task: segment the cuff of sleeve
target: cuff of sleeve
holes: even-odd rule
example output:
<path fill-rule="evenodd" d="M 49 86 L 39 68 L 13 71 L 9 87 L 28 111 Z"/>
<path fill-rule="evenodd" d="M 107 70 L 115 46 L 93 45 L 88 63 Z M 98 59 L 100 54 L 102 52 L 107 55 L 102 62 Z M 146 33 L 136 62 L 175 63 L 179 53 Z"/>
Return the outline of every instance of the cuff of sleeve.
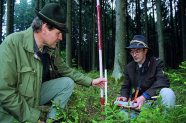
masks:
<path fill-rule="evenodd" d="M 88 85 L 92 86 L 93 79 L 91 78 L 90 78 L 87 80 L 91 83 Z"/>
<path fill-rule="evenodd" d="M 151 98 L 149 94 L 148 96 L 148 94 L 144 92 L 143 95 L 147 100 L 150 100 Z"/>
<path fill-rule="evenodd" d="M 29 120 L 29 122 L 34 123 L 36 123 L 39 119 L 40 115 L 40 111 L 39 110 L 34 108 L 30 108 L 31 115 L 30 113 L 31 116 Z"/>
<path fill-rule="evenodd" d="M 89 77 L 88 77 L 84 80 L 87 82 L 83 84 L 88 87 L 93 85 L 92 84 L 93 79 Z"/>

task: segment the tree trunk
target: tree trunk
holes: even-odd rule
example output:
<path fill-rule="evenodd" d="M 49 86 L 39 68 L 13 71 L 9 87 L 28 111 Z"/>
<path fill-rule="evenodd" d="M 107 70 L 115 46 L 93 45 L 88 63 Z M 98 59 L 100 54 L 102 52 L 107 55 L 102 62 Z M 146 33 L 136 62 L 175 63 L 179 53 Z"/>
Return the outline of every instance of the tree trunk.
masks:
<path fill-rule="evenodd" d="M 174 19 L 175 17 L 174 22 L 174 27 L 175 35 L 175 39 L 179 39 L 178 32 L 179 28 L 178 27 L 177 21 L 178 23 L 178 16 L 177 7 L 179 8 L 179 5 L 177 6 L 174 6 L 174 11 L 175 9 L 174 13 L 175 15 Z M 181 42 L 182 44 L 182 40 L 179 40 L 176 46 L 176 49 L 177 51 L 175 55 L 177 57 L 175 58 L 179 60 L 176 60 L 176 64 L 178 64 L 182 61 L 182 57 L 180 57 L 180 52 L 182 48 L 179 47 L 182 47 Z M 174 3 L 175 5 L 179 3 L 178 2 L 177 0 L 174 0 Z"/>
<path fill-rule="evenodd" d="M 183 61 L 185 61 L 186 59 L 186 4 L 185 0 L 181 0 L 181 18 L 182 26 L 181 24 L 182 30 L 182 42 L 183 56 Z"/>
<path fill-rule="evenodd" d="M 158 56 L 159 52 L 158 54 L 158 42 L 156 36 L 156 30 L 155 17 L 155 9 L 154 11 L 155 6 L 154 8 L 155 4 L 154 0 L 151 0 L 152 6 L 152 30 L 151 39 L 149 39 L 153 41 L 152 45 L 152 49 L 154 49 L 153 54 L 155 55 L 153 56 Z"/>
<path fill-rule="evenodd" d="M 7 0 L 7 20 L 6 25 L 7 23 L 6 30 L 6 35 L 8 35 L 12 33 L 13 33 L 13 29 L 14 17 L 14 0 Z"/>
<path fill-rule="evenodd" d="M 112 42 L 114 42 L 114 31 L 115 33 L 114 26 L 114 4 L 113 0 L 111 0 L 112 4 Z"/>
<path fill-rule="evenodd" d="M 14 12 L 15 4 L 15 0 L 12 0 L 11 8 L 12 6 L 11 11 L 12 15 L 11 13 L 11 21 L 12 19 L 11 24 L 12 25 L 11 28 L 12 34 L 14 31 Z"/>
<path fill-rule="evenodd" d="M 96 53 L 95 40 L 95 0 L 92 0 L 92 49 L 91 47 L 92 51 L 92 70 L 96 70 Z"/>
<path fill-rule="evenodd" d="M 152 0 L 152 4 L 153 16 L 153 22 L 152 20 L 153 26 L 153 30 L 155 33 L 155 15 L 154 4 L 154 0 Z"/>
<path fill-rule="evenodd" d="M 78 57 L 78 67 L 81 67 L 81 49 L 82 35 L 82 0 L 79 0 L 79 42 L 77 46 L 79 47 L 77 47 L 78 49 L 77 48 L 78 55 L 77 53 Z"/>
<path fill-rule="evenodd" d="M 103 47 L 104 45 L 103 50 L 103 55 L 104 53 L 103 57 L 104 55 L 103 62 L 103 67 L 104 65 L 103 69 L 106 69 L 107 67 L 107 48 L 106 33 L 106 7 L 105 0 L 103 0 L 103 4 L 102 7 L 103 7 L 102 11 L 103 9 L 102 13 L 103 17 L 102 15 L 103 20 L 102 18 L 103 22 L 102 20 L 103 28 L 102 27 L 103 32 L 102 35 L 103 37 Z"/>
<path fill-rule="evenodd" d="M 58 51 L 61 56 L 62 46 L 62 41 L 59 41 L 58 44 Z M 58 2 L 61 7 L 62 7 L 62 1 L 64 0 L 59 0 Z M 49 4 L 50 3 L 53 1 L 49 0 Z"/>
<path fill-rule="evenodd" d="M 126 46 L 130 45 L 129 44 L 130 38 L 129 39 L 130 33 L 130 26 L 129 28 L 130 23 L 130 19 L 128 19 L 132 17 L 129 16 L 128 8 L 129 9 L 128 5 L 131 3 L 127 2 L 127 0 L 126 1 L 126 11 L 125 9 L 126 13 Z M 126 54 L 126 62 L 128 63 L 130 60 L 130 56 L 129 55 L 131 54 Z"/>
<path fill-rule="evenodd" d="M 126 12 L 125 6 L 126 8 L 126 0 L 117 0 L 115 1 L 116 5 L 116 34 L 115 51 L 114 68 L 112 75 L 112 77 L 116 80 L 120 79 L 124 74 L 124 67 L 126 64 L 126 53 L 125 49 L 126 45 L 126 38 L 125 40 L 126 34 L 126 14 L 125 10 Z"/>
<path fill-rule="evenodd" d="M 163 29 L 162 25 L 163 27 L 162 23 L 161 8 L 161 0 L 156 0 L 157 15 L 157 26 L 158 40 L 159 51 L 159 55 L 160 59 L 162 59 L 165 63 L 164 52 L 164 44 L 163 33 Z"/>
<path fill-rule="evenodd" d="M 177 52 L 176 48 L 178 43 L 175 42 L 175 35 L 174 28 L 173 15 L 172 0 L 168 0 L 170 1 L 170 37 L 171 39 L 170 40 L 172 45 L 171 46 L 171 62 L 170 60 L 171 64 L 171 67 L 175 68 L 176 66 L 176 59 L 177 61 L 175 53 Z"/>
<path fill-rule="evenodd" d="M 72 48 L 71 50 L 72 45 L 72 41 L 71 37 L 72 33 L 72 15 L 71 17 L 72 13 L 72 0 L 67 0 L 67 22 L 66 20 L 67 24 L 68 33 L 66 33 L 66 62 L 68 66 L 72 67 L 72 53 L 71 55 L 72 51 L 71 52 Z"/>
<path fill-rule="evenodd" d="M 0 45 L 3 39 L 2 38 L 2 31 L 3 27 L 2 29 L 3 19 L 3 14 L 4 4 L 4 0 L 1 0 L 0 3 Z"/>
<path fill-rule="evenodd" d="M 40 10 L 44 7 L 45 3 L 45 0 L 38 0 L 40 1 L 40 5 L 39 6 Z"/>
<path fill-rule="evenodd" d="M 136 27 L 136 31 L 138 31 L 135 33 L 140 34 L 141 34 L 141 29 L 140 16 L 140 0 L 136 0 L 136 25 L 137 23 Z"/>
<path fill-rule="evenodd" d="M 114 11 L 115 13 L 114 6 L 114 1 L 113 0 L 111 1 L 112 3 L 112 39 L 110 44 L 111 46 L 110 50 L 109 48 L 110 53 L 109 54 L 110 58 L 109 62 L 110 66 L 113 66 L 114 56 L 114 52 L 112 51 L 114 51 L 115 37 L 115 27 L 114 18 L 115 20 Z M 111 61 L 111 62 L 110 63 L 110 61 Z M 110 64 L 111 63 L 113 64 Z"/>
<path fill-rule="evenodd" d="M 35 0 L 35 8 L 38 9 L 39 9 L 39 0 Z"/>
<path fill-rule="evenodd" d="M 60 5 L 61 7 L 62 5 L 63 0 L 59 0 L 58 2 Z M 49 4 L 50 3 L 53 1 L 49 0 Z"/>
<path fill-rule="evenodd" d="M 132 13 L 131 17 L 133 20 L 134 16 L 133 13 L 134 15 L 134 9 L 133 0 L 131 1 L 132 3 L 132 11 L 131 9 Z"/>
<path fill-rule="evenodd" d="M 147 35 L 149 35 L 148 31 L 149 33 L 148 28 L 148 21 L 147 8 L 147 0 L 144 0 L 144 4 L 145 12 L 145 35 L 148 42 L 149 40 L 149 36 Z"/>

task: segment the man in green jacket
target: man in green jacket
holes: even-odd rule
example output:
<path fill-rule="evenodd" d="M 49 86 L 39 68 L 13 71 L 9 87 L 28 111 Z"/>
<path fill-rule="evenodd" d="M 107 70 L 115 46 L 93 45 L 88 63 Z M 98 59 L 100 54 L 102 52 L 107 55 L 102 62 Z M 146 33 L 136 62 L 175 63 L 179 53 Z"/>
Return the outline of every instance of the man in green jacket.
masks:
<path fill-rule="evenodd" d="M 37 17 L 32 21 L 32 26 L 25 31 L 14 33 L 8 36 L 3 42 L 0 46 L 0 63 L 1 67 L 0 72 L 0 123 L 12 123 L 16 120 L 23 122 L 29 122 L 36 123 L 39 119 L 40 115 L 40 111 L 38 110 L 38 106 L 50 102 L 50 100 L 54 100 L 55 103 L 60 104 L 64 109 L 64 107 L 72 93 L 74 86 L 74 82 L 86 86 L 98 86 L 103 88 L 104 86 L 105 79 L 102 78 L 92 79 L 68 67 L 63 60 L 56 50 L 56 46 L 59 41 L 62 40 L 62 32 L 67 31 L 64 23 L 65 18 L 62 17 L 64 14 L 61 7 L 57 4 L 53 3 L 49 3 L 40 11 L 36 11 Z M 47 118 L 55 118 L 56 113 L 56 109 L 53 107 L 51 107 Z"/>

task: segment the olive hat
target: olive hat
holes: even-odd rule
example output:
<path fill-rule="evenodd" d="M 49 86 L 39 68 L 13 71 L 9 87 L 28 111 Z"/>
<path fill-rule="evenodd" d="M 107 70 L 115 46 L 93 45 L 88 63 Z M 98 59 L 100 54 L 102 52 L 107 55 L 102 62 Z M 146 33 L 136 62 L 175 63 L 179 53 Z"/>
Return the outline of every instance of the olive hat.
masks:
<path fill-rule="evenodd" d="M 46 4 L 40 11 L 36 9 L 35 10 L 36 13 L 39 18 L 43 21 L 47 23 L 52 26 L 53 26 L 58 29 L 62 31 L 67 32 L 67 30 L 65 22 L 65 15 L 64 11 L 60 5 L 56 3 L 48 3 L 50 4 Z"/>

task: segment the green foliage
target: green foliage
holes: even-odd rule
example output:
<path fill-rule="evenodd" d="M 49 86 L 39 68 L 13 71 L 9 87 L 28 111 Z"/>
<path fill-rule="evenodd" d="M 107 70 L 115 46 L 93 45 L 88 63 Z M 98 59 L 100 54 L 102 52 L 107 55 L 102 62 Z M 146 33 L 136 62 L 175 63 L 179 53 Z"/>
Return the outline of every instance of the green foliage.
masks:
<path fill-rule="evenodd" d="M 85 95 L 85 94 L 81 92 L 85 90 L 83 88 L 80 92 L 80 90 L 74 90 L 72 97 L 71 95 L 71 100 L 69 101 L 67 106 L 63 109 L 58 105 L 56 105 L 53 101 L 53 106 L 56 107 L 57 111 L 57 119 L 62 119 L 63 121 L 72 122 L 76 122 L 74 123 L 85 121 L 91 121 L 91 118 L 90 120 L 92 110 L 90 110 L 91 106 L 94 106 L 95 104 L 91 102 L 89 104 L 90 99 L 95 101 L 98 96 L 94 97 L 94 95 Z M 98 108 L 99 107 L 94 107 L 95 109 L 93 110 L 97 110 Z"/>
<path fill-rule="evenodd" d="M 15 12 L 14 21 L 16 29 L 16 31 L 21 31 L 26 29 L 31 26 L 32 20 L 33 20 L 35 15 L 34 12 L 34 4 L 31 0 L 31 2 L 27 2 L 27 0 L 20 0 L 20 3 L 15 4 Z"/>
<path fill-rule="evenodd" d="M 64 49 L 62 52 L 61 50 L 61 55 L 64 61 L 66 62 L 66 51 Z M 77 65 L 75 61 L 75 58 L 73 58 L 72 61 L 72 67 L 78 66 Z"/>
<path fill-rule="evenodd" d="M 61 55 L 65 62 L 66 60 L 66 51 L 62 50 L 64 51 L 61 51 Z"/>
<path fill-rule="evenodd" d="M 121 113 L 120 114 L 120 109 L 122 108 L 120 108 L 116 105 L 113 104 L 113 102 L 109 105 L 104 106 L 104 113 L 103 113 L 105 117 L 104 121 L 102 121 L 107 123 L 108 121 L 108 123 L 110 122 L 114 123 L 112 122 L 122 122 L 127 121 L 127 118 L 124 113 L 125 112 Z"/>
<path fill-rule="evenodd" d="M 178 66 L 181 67 L 179 68 L 186 69 L 186 61 L 185 61 L 181 63 L 182 64 Z"/>
<path fill-rule="evenodd" d="M 178 123 L 186 120 L 185 114 L 186 108 L 184 107 L 179 107 L 174 109 L 168 108 L 167 108 L 161 104 L 161 98 L 158 98 L 157 103 L 155 103 L 151 106 L 148 106 L 148 108 L 143 108 L 141 109 L 141 113 L 135 118 L 131 120 L 131 123 L 136 123 L 140 122 L 140 123 L 142 122 L 147 123 L 151 122 L 156 123 L 172 123 L 174 120 L 174 123 Z"/>
<path fill-rule="evenodd" d="M 171 83 L 171 87 L 174 91 L 178 100 L 177 100 L 176 104 L 181 105 L 182 105 L 186 106 L 186 96 L 185 98 L 186 90 L 186 61 L 185 61 L 180 64 L 182 65 L 179 65 L 179 69 L 170 69 L 166 72 L 163 73 L 167 74 L 168 77 Z"/>
<path fill-rule="evenodd" d="M 174 70 L 169 70 L 165 72 L 168 75 L 171 82 L 171 87 L 174 91 L 177 97 L 176 104 L 179 104 L 183 106 L 179 107 L 175 107 L 175 109 L 169 109 L 165 107 L 161 104 L 161 98 L 157 98 L 159 99 L 151 106 L 145 106 L 149 108 L 142 108 L 140 114 L 135 118 L 131 118 L 131 113 L 133 110 L 128 109 L 129 115 L 130 116 L 126 116 L 124 113 L 120 113 L 121 108 L 113 104 L 115 100 L 119 95 L 120 87 L 121 89 L 122 80 L 116 82 L 112 79 L 111 75 L 112 71 L 108 71 L 108 102 L 109 104 L 104 106 L 104 109 L 102 113 L 102 108 L 100 104 L 100 89 L 98 88 L 93 87 L 87 88 L 77 85 L 75 88 L 73 93 L 65 109 L 63 109 L 59 106 L 54 103 L 52 104 L 58 109 L 57 113 L 58 112 L 57 118 L 64 122 L 69 122 L 69 123 L 73 122 L 78 123 L 82 122 L 105 123 L 132 122 L 130 123 L 147 123 L 151 122 L 156 123 L 165 123 L 163 122 L 173 123 L 171 122 L 180 123 L 186 121 L 186 117 L 185 96 L 185 89 L 183 81 L 185 73 L 186 72 L 182 69 L 185 69 L 185 63 L 184 61 L 181 65 L 180 69 Z M 91 72 L 87 74 L 89 76 L 93 78 L 95 78 L 99 77 L 99 72 L 95 71 L 91 71 Z M 177 81 L 173 81 L 178 77 L 183 77 L 181 80 Z M 176 74 L 178 76 L 172 76 L 171 77 L 172 73 Z M 102 120 L 102 116 L 104 116 L 104 120 Z M 81 68 L 80 71 L 84 72 Z"/>
<path fill-rule="evenodd" d="M 175 70 L 171 69 L 169 71 L 165 72 L 164 73 L 168 75 L 169 78 L 172 83 L 177 83 L 184 84 L 186 81 L 186 61 L 185 61 L 180 64 L 182 65 L 179 65 L 179 69 Z"/>

